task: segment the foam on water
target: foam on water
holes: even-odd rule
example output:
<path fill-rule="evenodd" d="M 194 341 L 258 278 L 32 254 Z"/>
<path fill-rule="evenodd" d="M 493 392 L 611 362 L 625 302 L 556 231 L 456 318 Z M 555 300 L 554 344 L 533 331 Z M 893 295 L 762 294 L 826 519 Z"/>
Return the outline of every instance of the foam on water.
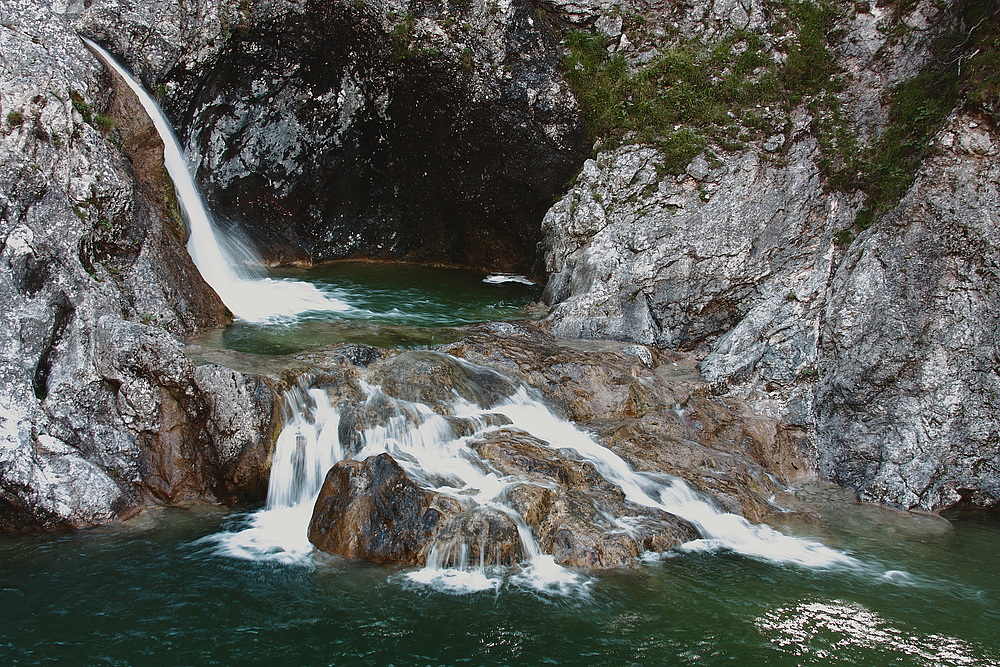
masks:
<path fill-rule="evenodd" d="M 482 282 L 492 284 L 517 283 L 528 285 L 535 285 L 536 283 L 522 275 L 502 273 L 504 274 L 492 274 L 487 276 Z"/>

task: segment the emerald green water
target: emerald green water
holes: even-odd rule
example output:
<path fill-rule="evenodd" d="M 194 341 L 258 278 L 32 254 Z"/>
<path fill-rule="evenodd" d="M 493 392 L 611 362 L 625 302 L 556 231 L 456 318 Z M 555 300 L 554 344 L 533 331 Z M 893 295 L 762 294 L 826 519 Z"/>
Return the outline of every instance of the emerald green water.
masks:
<path fill-rule="evenodd" d="M 1000 521 L 995 514 L 954 514 L 950 525 L 873 510 L 832 509 L 826 522 L 804 526 L 867 563 L 864 571 L 812 571 L 722 554 L 680 554 L 629 571 L 594 575 L 588 592 L 563 599 L 511 587 L 494 592 L 455 595 L 405 583 L 399 569 L 357 564 L 330 557 L 309 566 L 240 560 L 218 555 L 202 537 L 239 522 L 241 515 L 210 508 L 154 511 L 131 526 L 57 534 L 0 537 L 0 664 L 174 665 L 286 664 L 291 665 L 815 665 L 997 665 L 1000 652 L 1000 580 L 994 571 L 1000 550 Z"/>
<path fill-rule="evenodd" d="M 479 322 L 531 318 L 535 315 L 527 308 L 541 296 L 541 286 L 512 282 L 484 282 L 487 274 L 461 269 L 428 267 L 419 265 L 344 261 L 304 269 L 284 268 L 271 271 L 271 277 L 295 279 L 313 284 L 327 295 L 346 304 L 344 311 L 306 313 L 279 323 L 255 323 L 239 321 L 225 329 L 208 333 L 196 342 L 203 345 L 259 354 L 286 354 L 341 342 L 357 342 L 383 347 L 423 347 L 457 340 L 462 335 L 455 327 Z"/>
<path fill-rule="evenodd" d="M 996 513 L 950 513 L 949 520 L 906 515 L 846 502 L 841 492 L 819 487 L 778 502 L 805 510 L 816 519 L 790 514 L 777 524 L 784 532 L 814 539 L 853 555 L 862 566 L 835 570 L 807 569 L 720 553 L 674 553 L 626 572 L 584 573 L 590 585 L 563 597 L 507 582 L 497 591 L 456 594 L 417 584 L 400 568 L 367 565 L 320 554 L 297 564 L 226 556 L 211 536 L 244 526 L 247 513 L 205 506 L 152 511 L 126 526 L 50 534 L 0 536 L 0 665 L 74 664 L 85 665 L 760 665 L 971 666 L 1000 665 L 1000 579 L 995 572 L 1000 550 L 1000 518 Z M 524 307 L 539 296 L 537 286 L 486 284 L 481 274 L 395 265 L 344 263 L 286 275 L 315 282 L 350 306 L 345 312 L 307 314 L 294 322 L 266 325 L 239 324 L 217 333 L 214 345 L 265 354 L 285 353 L 345 340 L 403 346 L 430 345 L 458 335 L 452 327 L 471 322 L 524 316 Z"/>

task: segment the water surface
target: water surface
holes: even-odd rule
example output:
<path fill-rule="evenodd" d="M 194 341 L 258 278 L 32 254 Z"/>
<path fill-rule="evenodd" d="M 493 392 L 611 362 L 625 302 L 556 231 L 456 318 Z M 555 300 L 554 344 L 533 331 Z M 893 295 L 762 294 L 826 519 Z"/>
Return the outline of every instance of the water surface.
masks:
<path fill-rule="evenodd" d="M 549 596 L 516 587 L 458 596 L 408 584 L 403 570 L 319 557 L 309 566 L 226 558 L 200 538 L 239 524 L 244 516 L 208 507 L 154 511 L 131 526 L 67 533 L 0 538 L 0 660 L 5 664 L 125 664 L 454 665 L 606 664 L 611 665 L 997 665 L 1000 652 L 1000 580 L 994 572 L 1000 549 L 1000 519 L 985 513 L 956 513 L 950 526 L 926 525 L 876 510 L 863 527 L 826 522 L 812 527 L 874 568 L 866 573 L 784 567 L 731 554 L 678 554 L 630 571 L 591 575 L 589 591 L 571 597 Z"/>
<path fill-rule="evenodd" d="M 330 300 L 345 305 L 340 311 L 319 309 L 265 322 L 238 321 L 225 329 L 208 332 L 195 342 L 203 345 L 259 354 L 287 354 L 341 342 L 357 342 L 383 347 L 415 348 L 443 344 L 461 338 L 460 326 L 481 322 L 538 317 L 539 312 L 529 307 L 541 297 L 541 286 L 512 280 L 500 282 L 483 273 L 464 269 L 432 267 L 409 264 L 342 261 L 304 269 L 286 268 L 270 270 L 270 279 L 312 285 Z"/>

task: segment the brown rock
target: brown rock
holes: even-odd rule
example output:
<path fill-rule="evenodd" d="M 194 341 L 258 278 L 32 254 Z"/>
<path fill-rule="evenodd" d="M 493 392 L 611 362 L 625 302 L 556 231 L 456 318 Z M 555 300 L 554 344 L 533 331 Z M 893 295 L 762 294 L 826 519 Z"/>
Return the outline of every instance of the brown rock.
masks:
<path fill-rule="evenodd" d="M 444 518 L 458 513 L 460 508 L 454 500 L 419 488 L 391 456 L 384 453 L 362 461 L 342 460 L 330 469 L 316 503 L 309 529 L 309 539 L 320 550 L 346 557 L 379 563 L 424 564 L 432 540 Z"/>
<path fill-rule="evenodd" d="M 439 566 L 474 566 L 513 565 L 522 560 L 525 556 L 515 520 L 507 514 L 494 508 L 482 506 L 477 506 L 454 517 L 448 525 L 441 530 L 435 541 L 440 557 Z"/>
<path fill-rule="evenodd" d="M 518 476 L 530 481 L 513 486 L 507 491 L 506 502 L 529 523 L 542 551 L 553 555 L 556 562 L 563 565 L 596 569 L 632 567 L 642 551 L 648 549 L 664 551 L 699 536 L 694 528 L 681 519 L 661 511 L 629 502 L 620 488 L 604 479 L 590 462 L 575 460 L 562 451 L 550 448 L 529 434 L 510 429 L 499 429 L 469 444 L 503 474 Z M 625 517 L 634 528 L 627 530 L 614 521 Z"/>

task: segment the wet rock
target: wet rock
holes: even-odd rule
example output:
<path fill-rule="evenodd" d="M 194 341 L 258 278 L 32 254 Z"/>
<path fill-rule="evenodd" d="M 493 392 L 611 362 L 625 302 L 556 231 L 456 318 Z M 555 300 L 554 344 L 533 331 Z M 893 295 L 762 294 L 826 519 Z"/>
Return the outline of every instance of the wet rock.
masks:
<path fill-rule="evenodd" d="M 437 551 L 434 564 L 441 567 L 469 567 L 510 566 L 521 562 L 525 557 L 516 522 L 511 516 L 495 508 L 479 506 L 464 511 L 450 519 L 446 526 L 436 535 L 433 546 Z"/>
<path fill-rule="evenodd" d="M 502 326 L 490 325 L 475 328 L 466 339 L 442 348 L 451 353 L 522 378 L 565 416 L 599 435 L 602 442 L 638 470 L 665 472 L 681 478 L 715 498 L 726 509 L 760 522 L 774 510 L 768 500 L 783 484 L 816 476 L 813 443 L 800 428 L 782 423 L 781 419 L 755 414 L 750 404 L 732 398 L 711 396 L 710 385 L 701 378 L 692 358 L 665 355 L 644 346 L 649 355 L 635 353 L 634 347 L 609 341 L 570 341 L 558 339 L 530 324 Z M 542 466 L 552 450 L 544 450 L 518 459 Z"/>
<path fill-rule="evenodd" d="M 525 433 L 502 428 L 470 442 L 470 446 L 504 475 L 515 475 L 526 480 L 507 490 L 506 500 L 528 523 L 542 550 L 553 555 L 556 562 L 563 565 L 599 569 L 631 567 L 643 551 L 653 548 L 664 551 L 697 537 L 695 529 L 686 522 L 667 513 L 627 502 L 621 489 L 604 479 L 590 462 L 572 459 L 570 452 L 560 451 Z"/>
<path fill-rule="evenodd" d="M 381 454 L 362 461 L 342 460 L 329 471 L 315 506 L 309 529 L 309 539 L 320 550 L 346 557 L 380 563 L 424 564 L 432 539 L 444 518 L 457 514 L 460 508 L 455 501 L 418 487 L 390 455 Z"/>
<path fill-rule="evenodd" d="M 484 368 L 464 363 L 460 360 L 437 352 L 427 351 L 407 351 L 373 367 L 372 379 L 387 394 L 399 399 L 438 407 L 451 404 L 457 396 L 476 405 L 492 405 L 516 392 L 516 385 L 508 378 Z"/>

